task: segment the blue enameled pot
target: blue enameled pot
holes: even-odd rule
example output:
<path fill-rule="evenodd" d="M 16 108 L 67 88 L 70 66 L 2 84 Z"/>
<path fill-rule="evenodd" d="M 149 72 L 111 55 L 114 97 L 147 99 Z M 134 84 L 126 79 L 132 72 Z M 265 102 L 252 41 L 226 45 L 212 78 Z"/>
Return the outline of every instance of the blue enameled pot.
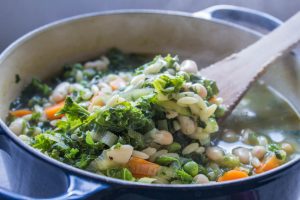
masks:
<path fill-rule="evenodd" d="M 273 29 L 280 24 L 280 21 L 268 15 L 252 10 L 228 6 L 217 6 L 192 14 L 178 12 L 134 10 L 87 14 L 58 21 L 40 28 L 29 33 L 10 45 L 0 56 L 0 86 L 1 90 L 0 101 L 0 115 L 1 119 L 0 146 L 12 190 L 0 189 L 0 199 L 127 199 L 201 199 L 222 200 L 233 199 L 296 200 L 300 193 L 300 164 L 299 159 L 295 159 L 284 165 L 266 173 L 245 179 L 213 185 L 157 185 L 141 184 L 114 179 L 84 171 L 62 163 L 50 158 L 21 142 L 8 128 L 5 124 L 5 119 L 7 115 L 10 102 L 19 95 L 21 90 L 34 77 L 45 79 L 56 74 L 64 63 L 87 60 L 95 57 L 111 47 L 116 47 L 128 52 L 153 53 L 171 53 L 194 59 L 203 67 L 241 49 L 257 40 L 261 35 Z M 296 110 L 300 112 L 300 81 L 300 69 L 297 58 L 296 53 L 292 53 L 276 63 L 262 78 L 268 84 L 287 97 Z M 15 74 L 20 74 L 21 79 L 20 83 L 15 84 Z"/>

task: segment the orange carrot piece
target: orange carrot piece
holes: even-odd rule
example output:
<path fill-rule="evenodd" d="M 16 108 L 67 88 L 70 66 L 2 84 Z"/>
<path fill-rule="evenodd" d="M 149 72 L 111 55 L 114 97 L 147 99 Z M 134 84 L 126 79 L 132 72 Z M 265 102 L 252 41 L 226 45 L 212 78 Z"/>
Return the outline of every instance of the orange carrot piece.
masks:
<path fill-rule="evenodd" d="M 281 160 L 280 160 L 274 155 L 270 157 L 262 164 L 262 165 L 255 169 L 255 173 L 259 174 L 260 173 L 268 171 L 277 167 L 280 166 L 281 162 Z"/>
<path fill-rule="evenodd" d="M 136 178 L 147 177 L 152 177 L 156 175 L 160 167 L 160 166 L 156 164 L 145 160 L 140 158 L 135 157 L 131 157 L 131 158 L 128 163 L 128 167 L 129 169 Z"/>
<path fill-rule="evenodd" d="M 218 182 L 220 182 L 234 180 L 240 179 L 248 177 L 248 174 L 246 172 L 237 170 L 231 170 L 226 172 L 223 174 L 224 175 L 218 178 Z"/>
<path fill-rule="evenodd" d="M 27 109 L 21 109 L 19 110 L 11 111 L 10 114 L 16 117 L 22 117 L 29 114 L 32 114 L 33 112 Z"/>
<path fill-rule="evenodd" d="M 47 108 L 45 108 L 44 112 L 45 112 L 47 119 L 52 120 L 57 119 L 59 119 L 64 116 L 62 115 L 56 115 L 56 113 L 57 113 L 63 108 L 65 103 L 63 102 L 65 101 L 63 101 L 59 103 L 54 105 Z"/>
<path fill-rule="evenodd" d="M 209 101 L 211 103 L 217 103 L 217 98 L 218 97 L 214 96 L 210 98 Z"/>
<path fill-rule="evenodd" d="M 126 86 L 126 82 L 121 78 L 116 78 L 116 79 L 112 81 L 109 83 L 112 89 L 112 90 L 116 90 L 125 86 Z"/>

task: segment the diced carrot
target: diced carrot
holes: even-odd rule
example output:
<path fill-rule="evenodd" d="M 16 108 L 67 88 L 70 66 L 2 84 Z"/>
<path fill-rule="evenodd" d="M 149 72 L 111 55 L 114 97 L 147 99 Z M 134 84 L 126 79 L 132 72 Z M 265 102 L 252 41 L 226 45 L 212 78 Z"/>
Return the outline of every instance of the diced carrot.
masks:
<path fill-rule="evenodd" d="M 11 111 L 10 114 L 16 117 L 21 117 L 29 114 L 33 114 L 31 113 L 33 112 L 27 109 L 21 109 L 19 110 Z"/>
<path fill-rule="evenodd" d="M 255 169 L 255 173 L 259 174 L 260 173 L 268 171 L 277 167 L 280 166 L 281 162 L 281 160 L 280 160 L 274 155 L 270 157 L 263 163 L 259 167 Z"/>
<path fill-rule="evenodd" d="M 231 170 L 226 172 L 223 174 L 224 175 L 218 178 L 218 182 L 220 182 L 234 180 L 240 179 L 248 177 L 248 174 L 246 172 L 237 170 Z"/>
<path fill-rule="evenodd" d="M 62 115 L 56 115 L 56 113 L 58 113 L 64 106 L 64 101 L 63 101 L 59 103 L 54 105 L 47 108 L 45 108 L 44 112 L 45 112 L 47 119 L 51 120 L 58 119 L 62 118 L 64 116 Z"/>
<path fill-rule="evenodd" d="M 156 175 L 160 167 L 160 166 L 156 164 L 145 160 L 140 158 L 135 157 L 131 157 L 131 158 L 128 163 L 128 167 L 129 169 L 136 178 L 147 177 L 152 177 Z"/>
<path fill-rule="evenodd" d="M 125 86 L 126 86 L 126 82 L 121 78 L 116 78 L 116 79 L 112 81 L 109 83 L 112 89 L 112 90 L 116 90 Z"/>
<path fill-rule="evenodd" d="M 214 96 L 210 98 L 209 101 L 211 103 L 215 103 L 213 104 L 217 103 L 217 98 L 218 97 Z"/>

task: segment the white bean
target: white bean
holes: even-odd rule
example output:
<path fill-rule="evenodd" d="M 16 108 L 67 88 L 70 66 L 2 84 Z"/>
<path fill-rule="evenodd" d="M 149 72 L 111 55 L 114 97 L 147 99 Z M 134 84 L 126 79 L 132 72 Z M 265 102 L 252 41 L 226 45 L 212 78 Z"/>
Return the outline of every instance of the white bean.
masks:
<path fill-rule="evenodd" d="M 82 89 L 83 95 L 81 96 L 83 100 L 89 100 L 92 96 L 93 95 L 92 91 L 91 91 L 88 89 L 84 89 L 83 91 Z"/>
<path fill-rule="evenodd" d="M 153 141 L 159 144 L 164 145 L 168 145 L 172 143 L 173 141 L 173 137 L 171 133 L 167 131 L 163 130 L 161 130 L 156 133 L 152 135 Z"/>
<path fill-rule="evenodd" d="M 264 146 L 268 145 L 268 141 L 266 137 L 264 136 L 259 136 L 257 137 L 259 145 Z"/>
<path fill-rule="evenodd" d="M 197 127 L 194 121 L 188 117 L 184 116 L 179 116 L 178 119 L 179 123 L 181 127 L 181 130 L 183 134 L 189 135 L 193 134 L 196 130 Z"/>
<path fill-rule="evenodd" d="M 203 98 L 205 98 L 207 95 L 207 90 L 206 89 L 202 84 L 196 83 L 197 84 L 193 84 L 193 86 L 192 86 L 197 93 L 197 94 Z"/>
<path fill-rule="evenodd" d="M 203 147 L 199 147 L 195 152 L 199 154 L 201 154 L 205 152 L 205 148 Z"/>
<path fill-rule="evenodd" d="M 294 151 L 294 149 L 292 145 L 288 143 L 282 143 L 281 146 L 284 151 L 288 154 L 292 154 Z"/>
<path fill-rule="evenodd" d="M 99 83 L 98 84 L 99 89 L 100 87 L 100 91 L 104 92 L 102 93 L 107 93 L 108 94 L 112 93 L 112 89 L 108 84 L 101 82 Z"/>
<path fill-rule="evenodd" d="M 51 100 L 55 102 L 59 102 L 65 99 L 68 93 L 69 87 L 70 87 L 70 83 L 66 82 L 63 82 L 61 83 L 57 86 L 56 87 L 53 91 L 50 97 L 49 96 L 50 100 Z"/>
<path fill-rule="evenodd" d="M 14 122 L 13 120 L 9 126 L 10 130 L 16 134 L 17 135 L 21 135 L 25 127 L 25 123 L 26 123 L 24 119 L 20 118 L 15 119 Z"/>
<path fill-rule="evenodd" d="M 112 97 L 108 100 L 107 105 L 110 106 L 114 106 L 123 102 L 126 101 L 126 100 L 118 95 L 116 95 Z"/>
<path fill-rule="evenodd" d="M 29 145 L 31 142 L 31 138 L 26 135 L 20 135 L 19 137 L 24 143 Z"/>
<path fill-rule="evenodd" d="M 185 60 L 181 63 L 181 67 L 180 70 L 183 71 L 190 73 L 197 73 L 198 71 L 198 67 L 195 61 L 191 60 Z"/>
<path fill-rule="evenodd" d="M 260 160 L 256 157 L 253 157 L 251 160 L 251 165 L 256 168 L 260 166 L 261 164 Z"/>
<path fill-rule="evenodd" d="M 151 156 L 157 152 L 157 150 L 155 148 L 149 147 L 141 151 L 143 152 L 149 156 Z"/>
<path fill-rule="evenodd" d="M 99 89 L 97 85 L 93 85 L 91 86 L 91 90 L 95 96 L 96 95 L 99 93 Z"/>
<path fill-rule="evenodd" d="M 226 131 L 225 129 L 222 135 L 222 140 L 224 140 L 226 142 L 231 143 L 235 142 L 239 140 L 239 135 L 234 132 L 231 130 L 226 129 Z"/>
<path fill-rule="evenodd" d="M 197 143 L 192 143 L 188 145 L 183 149 L 182 154 L 185 155 L 189 154 L 195 151 L 199 148 L 199 144 Z"/>
<path fill-rule="evenodd" d="M 160 60 L 158 60 L 158 61 L 146 67 L 144 71 L 145 74 L 155 74 L 159 72 L 160 72 L 160 70 L 164 67 L 165 63 L 164 61 Z"/>
<path fill-rule="evenodd" d="M 254 146 L 252 150 L 252 155 L 258 158 L 258 159 L 262 159 L 266 153 L 266 148 L 263 146 Z"/>
<path fill-rule="evenodd" d="M 196 98 L 192 97 L 183 97 L 179 99 L 178 98 L 177 103 L 180 105 L 191 105 L 197 103 L 198 101 Z"/>
<path fill-rule="evenodd" d="M 84 64 L 84 67 L 87 68 L 96 68 L 98 70 L 102 70 L 107 69 L 107 68 L 109 64 L 110 63 L 108 58 L 104 56 L 102 56 L 100 60 L 92 61 L 90 61 Z"/>
<path fill-rule="evenodd" d="M 208 158 L 214 161 L 218 161 L 223 159 L 224 157 L 224 153 L 222 149 L 218 147 L 208 147 L 206 150 L 206 154 Z"/>
<path fill-rule="evenodd" d="M 136 157 L 143 159 L 148 159 L 149 157 L 150 156 L 145 153 L 140 151 L 134 150 L 132 154 L 135 158 Z"/>
<path fill-rule="evenodd" d="M 200 184 L 205 184 L 210 182 L 207 176 L 203 175 L 204 174 L 200 174 L 196 175 L 193 179 L 195 183 Z"/>
<path fill-rule="evenodd" d="M 244 164 L 248 164 L 250 161 L 250 153 L 249 149 L 243 147 L 239 147 L 234 149 L 233 148 L 232 153 L 235 155 L 239 158 L 240 162 Z"/>
<path fill-rule="evenodd" d="M 115 145 L 108 150 L 107 149 L 107 154 L 106 154 L 109 159 L 110 160 L 116 163 L 122 164 L 126 164 L 129 160 L 132 155 L 133 151 L 133 147 L 130 145 L 123 145 L 119 147 L 115 147 Z"/>
<path fill-rule="evenodd" d="M 132 85 L 139 85 L 139 83 L 145 80 L 146 76 L 143 74 L 139 74 L 141 75 L 138 75 L 132 78 L 131 82 L 129 83 Z"/>

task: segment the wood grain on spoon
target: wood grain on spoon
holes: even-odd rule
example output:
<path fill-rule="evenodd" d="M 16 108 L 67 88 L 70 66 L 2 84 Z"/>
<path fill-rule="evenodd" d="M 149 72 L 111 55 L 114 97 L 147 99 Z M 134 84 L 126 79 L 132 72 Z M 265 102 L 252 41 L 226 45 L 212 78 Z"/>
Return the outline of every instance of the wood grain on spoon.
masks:
<path fill-rule="evenodd" d="M 220 91 L 219 96 L 224 99 L 224 105 L 228 106 L 228 113 L 233 109 L 251 85 L 265 70 L 269 66 L 276 60 L 292 49 L 300 40 L 300 11 L 276 29 L 253 44 L 239 52 L 228 57 L 208 67 L 201 70 L 200 73 L 203 76 L 216 81 Z M 259 97 L 257 100 L 259 104 Z"/>

